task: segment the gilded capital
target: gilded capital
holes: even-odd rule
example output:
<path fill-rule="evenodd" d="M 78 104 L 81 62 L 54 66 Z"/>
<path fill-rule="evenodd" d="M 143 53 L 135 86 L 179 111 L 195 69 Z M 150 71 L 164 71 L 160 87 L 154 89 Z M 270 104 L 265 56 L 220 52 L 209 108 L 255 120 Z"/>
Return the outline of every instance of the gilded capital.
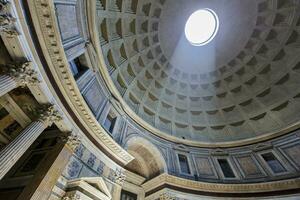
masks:
<path fill-rule="evenodd" d="M 37 73 L 32 67 L 32 62 L 26 62 L 20 65 L 9 65 L 8 72 L 9 75 L 14 78 L 18 85 L 22 86 L 29 85 L 33 85 L 39 82 L 38 78 Z"/>

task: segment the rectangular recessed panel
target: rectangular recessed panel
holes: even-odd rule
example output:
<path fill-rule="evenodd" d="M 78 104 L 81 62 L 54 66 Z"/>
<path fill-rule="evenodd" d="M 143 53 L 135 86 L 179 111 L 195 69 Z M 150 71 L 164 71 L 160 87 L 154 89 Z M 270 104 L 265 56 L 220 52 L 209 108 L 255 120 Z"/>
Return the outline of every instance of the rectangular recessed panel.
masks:
<path fill-rule="evenodd" d="M 258 177 L 262 176 L 263 175 L 261 171 L 257 165 L 254 160 L 251 156 L 245 156 L 237 158 L 237 160 L 245 176 L 245 178 Z"/>
<path fill-rule="evenodd" d="M 92 111 L 95 115 L 97 114 L 103 102 L 103 97 L 99 83 L 95 80 L 86 90 L 84 94 L 83 95 L 88 105 Z"/>
<path fill-rule="evenodd" d="M 78 28 L 77 15 L 76 10 L 76 6 L 72 4 L 66 4 L 56 3 L 55 5 L 56 9 L 56 13 L 59 27 L 61 35 L 64 44 L 67 41 L 79 36 L 80 34 L 80 32 Z"/>
<path fill-rule="evenodd" d="M 215 173 L 214 175 L 213 167 L 209 161 L 209 159 L 207 158 L 202 157 L 204 158 L 197 157 L 199 158 L 195 158 L 196 166 L 197 170 L 198 168 L 199 176 L 215 178 Z"/>
<path fill-rule="evenodd" d="M 300 167 L 300 144 L 297 144 L 289 147 L 287 147 L 283 149 L 284 151 L 291 160 L 299 167 Z"/>

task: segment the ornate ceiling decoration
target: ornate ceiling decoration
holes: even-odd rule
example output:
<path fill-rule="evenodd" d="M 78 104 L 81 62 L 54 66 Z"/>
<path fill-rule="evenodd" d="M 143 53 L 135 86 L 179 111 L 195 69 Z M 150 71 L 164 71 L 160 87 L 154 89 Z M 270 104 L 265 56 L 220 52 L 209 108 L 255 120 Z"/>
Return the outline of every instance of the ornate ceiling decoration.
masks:
<path fill-rule="evenodd" d="M 283 129 L 299 121 L 300 115 L 300 56 L 300 2 L 296 0 L 237 0 L 227 1 L 187 0 L 97 0 L 98 25 L 103 57 L 115 86 L 128 105 L 139 117 L 152 126 L 168 134 L 185 139 L 204 142 L 226 142 L 247 139 Z M 202 7 L 211 8 L 218 14 L 220 21 L 220 29 L 218 34 L 211 44 L 201 47 L 191 47 L 182 37 L 186 20 L 192 12 Z"/>

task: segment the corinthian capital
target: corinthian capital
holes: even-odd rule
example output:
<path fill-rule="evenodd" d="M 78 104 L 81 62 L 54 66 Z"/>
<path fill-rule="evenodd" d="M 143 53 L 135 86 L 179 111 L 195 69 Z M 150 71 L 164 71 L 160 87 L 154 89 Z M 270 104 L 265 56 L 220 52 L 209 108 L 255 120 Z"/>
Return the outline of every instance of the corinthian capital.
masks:
<path fill-rule="evenodd" d="M 15 17 L 14 19 L 10 14 L 0 14 L 0 32 L 4 33 L 9 36 L 13 37 L 14 36 L 18 36 L 19 34 L 19 33 L 16 29 L 14 25 L 14 24 L 16 21 Z"/>
<path fill-rule="evenodd" d="M 39 82 L 38 78 L 37 73 L 32 67 L 32 62 L 26 62 L 20 65 L 9 65 L 8 74 L 15 79 L 16 82 L 21 86 L 29 85 L 33 85 Z"/>
<path fill-rule="evenodd" d="M 122 171 L 117 169 L 116 171 L 115 169 L 114 175 L 114 179 L 117 184 L 122 186 L 126 178 L 126 176 Z"/>
<path fill-rule="evenodd" d="M 0 0 L 0 10 L 1 14 L 3 12 L 8 12 L 11 4 L 10 3 L 8 0 Z"/>
<path fill-rule="evenodd" d="M 4 33 L 7 35 L 12 37 L 20 35 L 18 34 L 20 33 L 16 30 L 15 26 L 16 18 L 13 17 L 10 13 L 10 7 L 11 3 L 7 0 L 0 0 L 0 33 Z"/>
<path fill-rule="evenodd" d="M 16 21 L 16 19 L 9 14 L 5 13 L 6 14 L 0 14 L 0 26 L 3 27 L 12 26 Z"/>
<path fill-rule="evenodd" d="M 81 141 L 81 137 L 76 134 L 72 133 L 70 133 L 67 135 L 60 136 L 59 141 L 66 144 L 72 151 L 76 151 L 74 150 L 80 145 Z"/>
<path fill-rule="evenodd" d="M 37 111 L 36 116 L 39 118 L 37 119 L 41 121 L 46 124 L 44 125 L 50 126 L 55 122 L 62 120 L 62 116 L 61 115 L 55 107 L 55 106 L 51 104 L 46 104 L 48 105 L 44 105 Z"/>

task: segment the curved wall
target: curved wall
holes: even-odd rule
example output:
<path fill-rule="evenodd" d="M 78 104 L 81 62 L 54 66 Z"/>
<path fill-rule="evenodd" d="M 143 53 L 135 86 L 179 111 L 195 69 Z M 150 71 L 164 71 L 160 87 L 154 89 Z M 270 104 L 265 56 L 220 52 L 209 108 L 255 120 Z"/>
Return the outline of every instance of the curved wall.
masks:
<path fill-rule="evenodd" d="M 200 146 L 187 145 L 184 139 L 178 140 L 169 140 L 152 133 L 133 120 L 124 109 L 107 82 L 103 69 L 109 64 L 109 60 L 105 61 L 94 40 L 96 35 L 95 30 L 97 23 L 96 17 L 99 10 L 103 9 L 103 4 L 112 11 L 120 11 L 120 0 L 112 1 L 98 0 L 94 2 L 80 0 L 72 2 L 58 0 L 54 1 L 36 0 L 24 4 L 28 22 L 30 25 L 30 15 L 32 18 L 30 30 L 36 45 L 40 44 L 39 55 L 44 62 L 41 69 L 44 80 L 54 94 L 54 99 L 58 100 L 63 110 L 75 125 L 71 126 L 79 131 L 86 141 L 76 150 L 63 174 L 66 178 L 71 179 L 79 178 L 83 176 L 102 176 L 113 182 L 118 182 L 115 178 L 116 171 L 124 169 L 133 158 L 126 150 L 131 149 L 127 142 L 134 138 L 142 138 L 152 143 L 154 147 L 160 152 L 161 156 L 158 160 L 164 160 L 163 164 L 159 166 L 159 173 L 166 173 L 156 178 L 163 177 L 162 182 L 167 184 L 169 175 L 174 180 L 185 182 L 177 187 L 182 188 L 197 184 L 220 183 L 220 187 L 211 188 L 210 192 L 219 192 L 224 187 L 231 187 L 230 184 L 240 186 L 231 188 L 231 192 L 243 187 L 243 192 L 247 192 L 248 183 L 270 183 L 262 188 L 272 190 L 272 184 L 276 185 L 276 181 L 283 181 L 286 187 L 280 188 L 274 186 L 274 190 L 282 190 L 297 189 L 297 183 L 300 173 L 300 165 L 298 157 L 300 150 L 300 134 L 298 130 L 292 131 L 282 136 L 260 142 L 246 142 L 252 144 L 237 143 L 220 148 L 213 144 Z M 190 173 L 183 173 L 180 166 L 178 155 L 186 156 Z M 234 177 L 226 178 L 220 160 L 225 160 L 232 170 Z M 278 161 L 274 169 L 267 160 L 263 155 L 272 153 L 272 161 Z M 139 177 L 138 183 L 139 187 L 147 187 L 147 183 L 151 184 L 150 180 L 145 183 L 145 178 Z M 135 6 L 137 1 L 131 0 L 132 7 L 126 8 L 126 13 L 134 13 Z M 118 20 L 111 27 L 117 28 L 114 42 L 118 43 Z M 148 12 L 147 4 L 138 9 Z M 109 12 L 102 11 L 110 18 L 116 18 Z M 160 8 L 164 1 L 157 1 L 155 5 Z M 145 51 L 146 60 L 152 56 Z M 151 38 L 156 35 L 141 33 Z M 105 38 L 99 42 L 106 46 Z M 143 20 L 137 24 L 143 28 Z M 118 62 L 125 63 L 120 56 Z M 144 149 L 149 147 L 145 144 L 141 143 Z M 119 42 L 121 50 L 118 54 L 122 52 L 122 43 Z M 154 19 L 157 12 L 153 9 Z M 276 166 L 281 166 L 281 169 L 276 170 Z M 157 26 L 153 25 L 154 33 Z M 253 191 L 260 191 L 257 187 Z M 73 68 L 75 63 L 77 71 Z M 112 117 L 108 122 L 108 116 Z M 115 2 L 109 5 L 108 2 Z M 105 23 L 109 23 L 108 19 Z M 109 54 L 109 50 L 105 53 Z"/>

